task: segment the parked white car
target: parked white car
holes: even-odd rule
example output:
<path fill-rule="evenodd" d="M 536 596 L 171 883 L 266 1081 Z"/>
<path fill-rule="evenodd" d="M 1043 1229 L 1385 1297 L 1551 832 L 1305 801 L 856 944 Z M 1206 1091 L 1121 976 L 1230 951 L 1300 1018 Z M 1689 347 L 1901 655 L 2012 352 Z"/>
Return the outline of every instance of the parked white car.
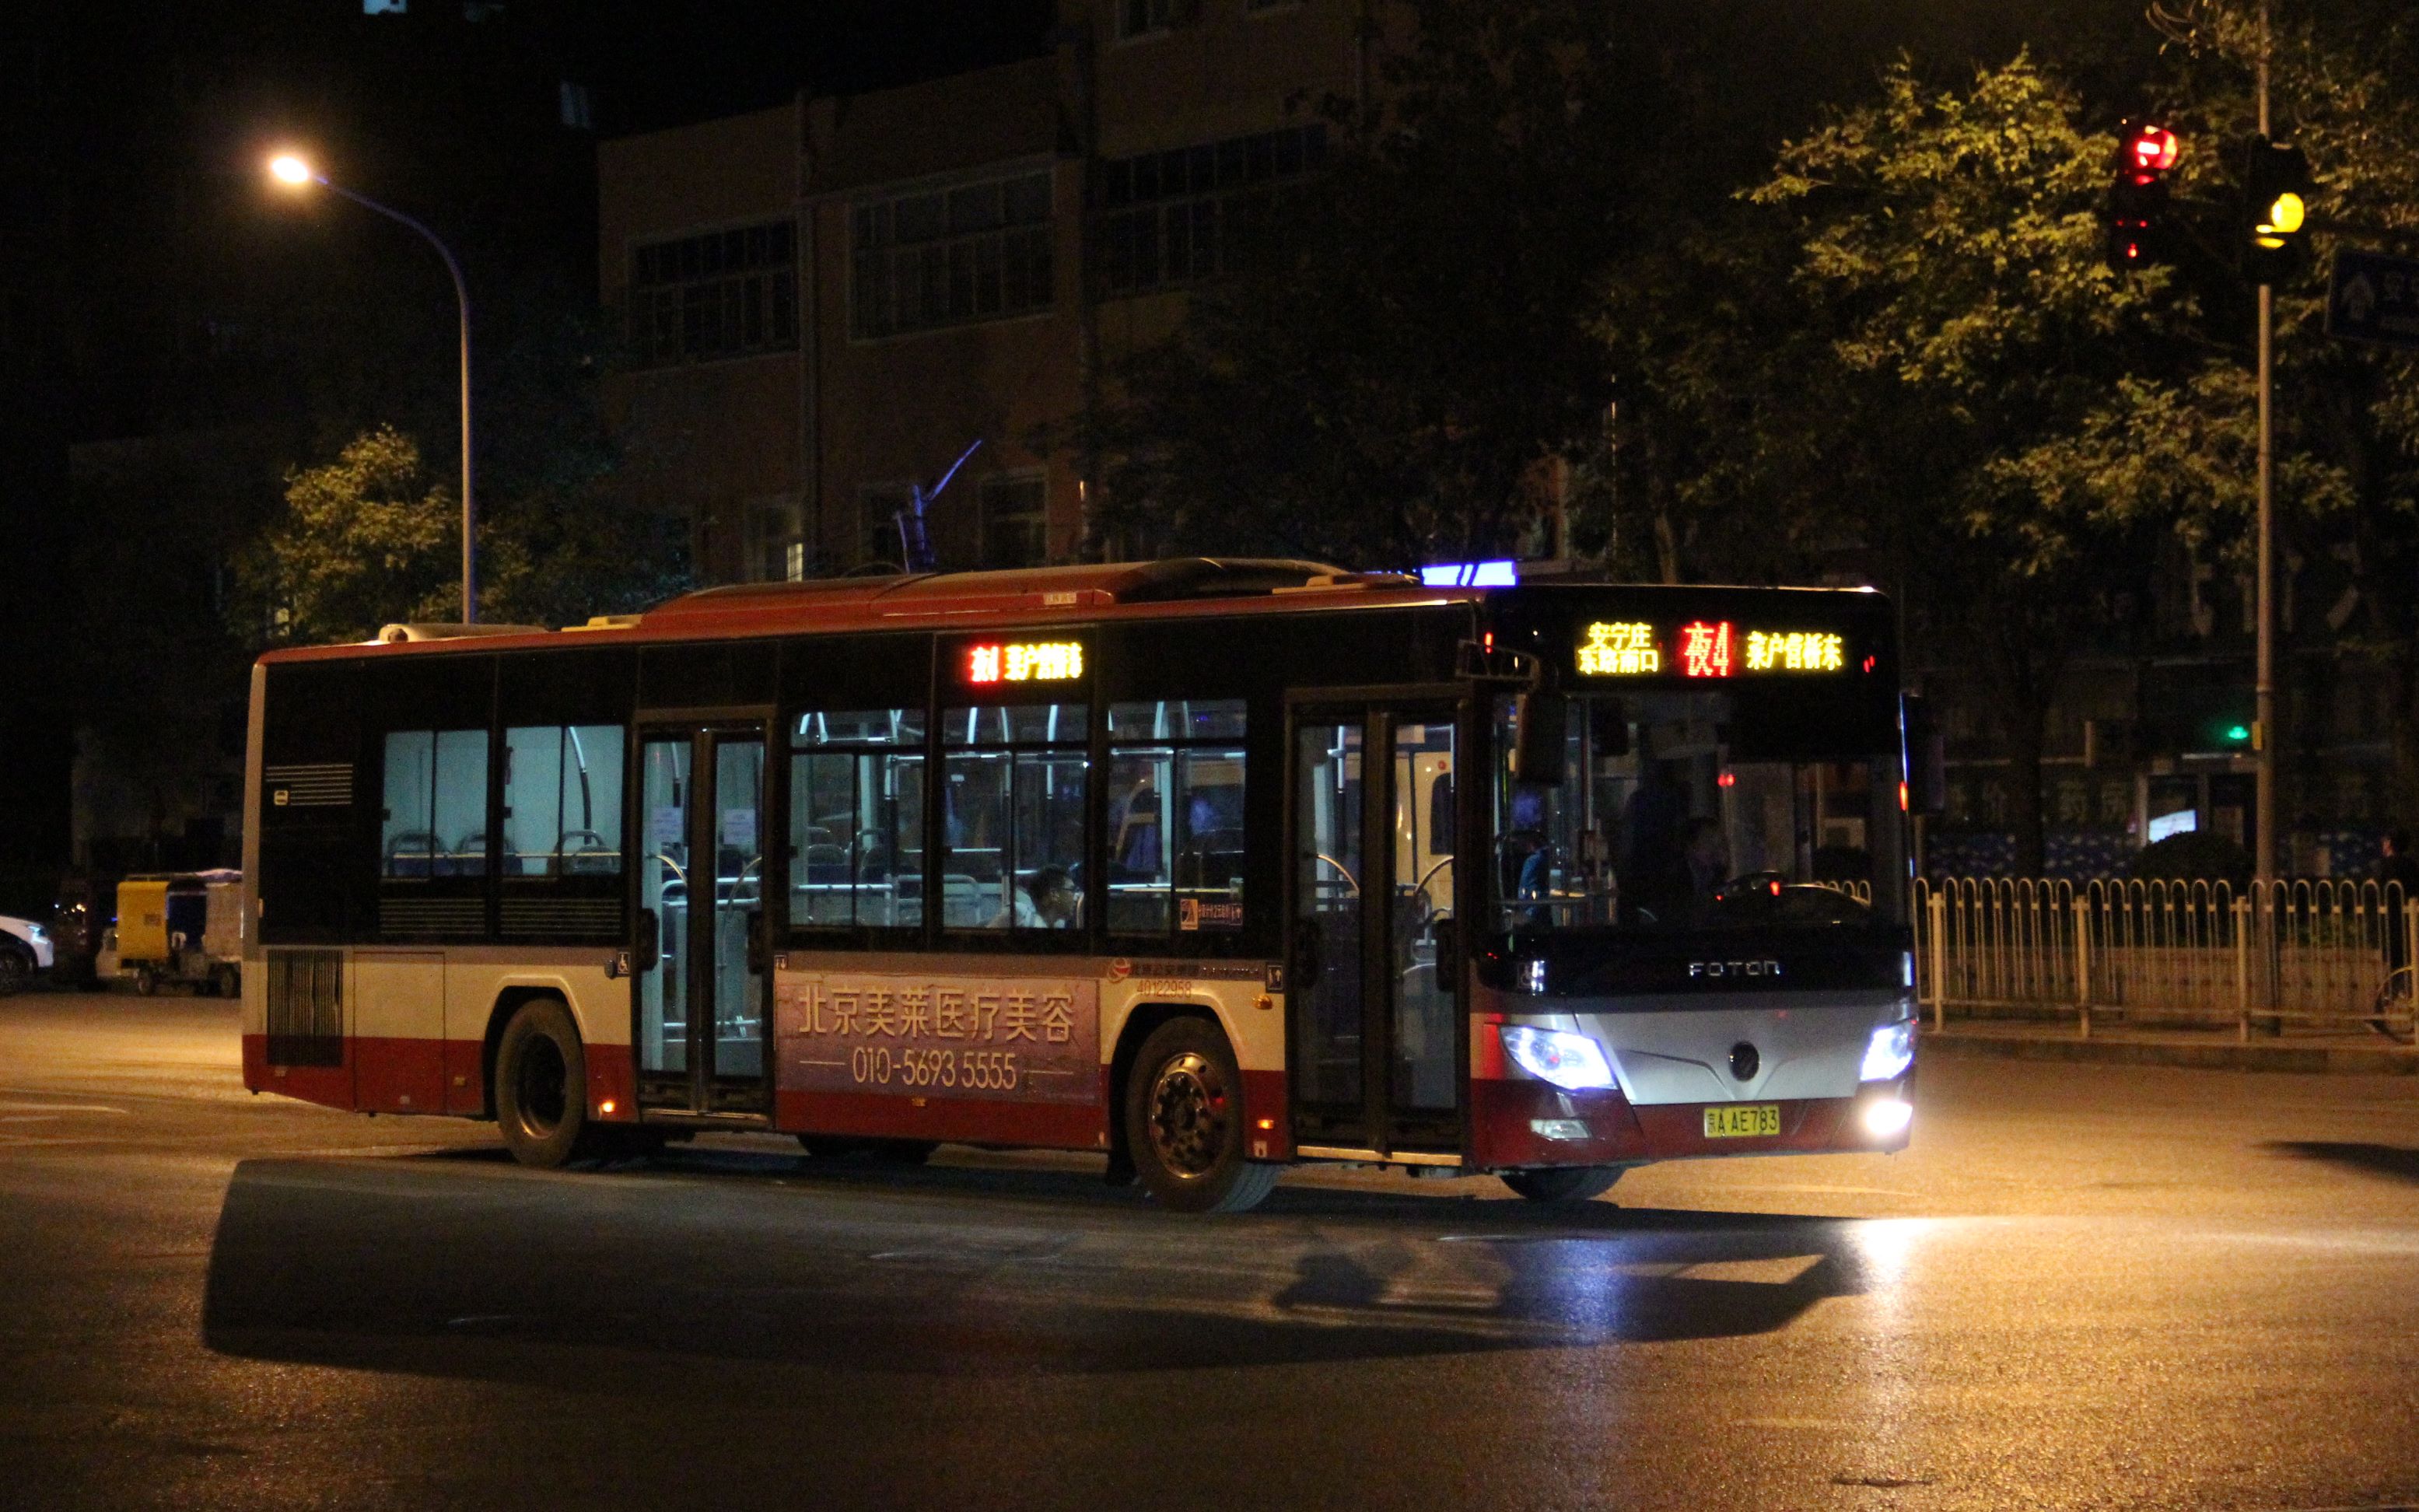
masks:
<path fill-rule="evenodd" d="M 45 926 L 18 917 L 0 915 L 0 995 L 6 995 L 25 987 L 38 974 L 50 972 L 55 959 L 53 944 Z"/>

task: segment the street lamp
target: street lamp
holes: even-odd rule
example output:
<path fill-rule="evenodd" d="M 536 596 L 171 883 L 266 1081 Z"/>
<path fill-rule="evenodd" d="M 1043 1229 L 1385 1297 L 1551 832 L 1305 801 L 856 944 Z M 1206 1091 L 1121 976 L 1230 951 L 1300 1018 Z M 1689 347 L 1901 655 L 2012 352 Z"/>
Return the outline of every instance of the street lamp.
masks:
<path fill-rule="evenodd" d="M 436 249 L 451 276 L 456 297 L 459 320 L 459 361 L 462 524 L 461 578 L 462 617 L 465 624 L 476 623 L 475 569 L 475 507 L 473 488 L 470 309 L 466 285 L 458 262 L 443 242 L 422 222 L 332 181 L 297 154 L 284 153 L 270 160 L 267 172 L 281 185 L 299 190 L 316 185 L 410 228 Z"/>

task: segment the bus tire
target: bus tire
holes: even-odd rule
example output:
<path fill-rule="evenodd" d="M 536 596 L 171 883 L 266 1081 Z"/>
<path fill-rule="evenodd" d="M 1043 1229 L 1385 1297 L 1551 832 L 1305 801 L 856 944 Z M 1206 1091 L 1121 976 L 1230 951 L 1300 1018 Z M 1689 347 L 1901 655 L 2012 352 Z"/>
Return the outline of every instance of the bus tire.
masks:
<path fill-rule="evenodd" d="M 1591 1200 L 1610 1190 L 1624 1173 L 1624 1167 L 1616 1165 L 1543 1167 L 1499 1172 L 1504 1184 L 1523 1198 L 1540 1203 L 1572 1203 Z"/>
<path fill-rule="evenodd" d="M 498 1121 L 506 1148 L 520 1164 L 540 1168 L 554 1168 L 592 1153 L 605 1143 L 602 1128 L 590 1125 L 587 1116 L 583 1046 L 567 1007 L 559 999 L 540 996 L 522 1004 L 503 1031 L 496 1059 L 496 1103 Z"/>
<path fill-rule="evenodd" d="M 158 975 L 152 967 L 146 964 L 137 967 L 134 974 L 134 986 L 137 994 L 146 996 L 156 995 L 160 983 Z"/>
<path fill-rule="evenodd" d="M 12 944 L 0 943 L 0 996 L 11 995 L 24 989 L 32 980 L 35 968 L 32 957 Z"/>
<path fill-rule="evenodd" d="M 240 996 L 240 981 L 237 967 L 223 964 L 214 969 L 211 980 L 212 989 L 216 995 L 228 998 Z"/>
<path fill-rule="evenodd" d="M 1279 1167 L 1244 1159 L 1244 1119 L 1240 1072 L 1223 1032 L 1210 1022 L 1191 1016 L 1169 1020 L 1146 1039 L 1133 1062 L 1123 1098 L 1128 1144 L 1136 1171 L 1151 1196 L 1169 1210 L 1186 1212 L 1240 1212 L 1260 1204 L 1275 1185 Z"/>

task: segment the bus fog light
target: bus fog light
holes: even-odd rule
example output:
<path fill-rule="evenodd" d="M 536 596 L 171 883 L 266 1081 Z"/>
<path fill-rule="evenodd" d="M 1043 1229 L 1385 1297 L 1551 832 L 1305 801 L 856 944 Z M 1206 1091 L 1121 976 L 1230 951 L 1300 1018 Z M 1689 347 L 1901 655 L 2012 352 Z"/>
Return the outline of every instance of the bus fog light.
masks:
<path fill-rule="evenodd" d="M 1864 1107 L 1862 1117 L 1868 1133 L 1875 1137 L 1887 1138 L 1903 1132 L 1910 1124 L 1913 1109 L 1908 1103 L 1895 1099 L 1872 1102 Z"/>
<path fill-rule="evenodd" d="M 1566 1089 L 1607 1088 L 1616 1083 L 1601 1046 L 1593 1039 L 1582 1034 L 1517 1026 L 1502 1026 L 1500 1031 L 1504 1049 L 1516 1063 L 1533 1075 Z"/>
<path fill-rule="evenodd" d="M 1860 1070 L 1860 1080 L 1864 1082 L 1890 1081 L 1903 1074 L 1912 1064 L 1915 1056 L 1917 1030 L 1915 1021 L 1910 1019 L 1877 1027 L 1872 1031 Z"/>
<path fill-rule="evenodd" d="M 1578 1119 L 1532 1119 L 1530 1125 L 1533 1133 L 1548 1140 L 1569 1142 L 1584 1141 L 1590 1137 L 1590 1131 L 1586 1123 Z"/>

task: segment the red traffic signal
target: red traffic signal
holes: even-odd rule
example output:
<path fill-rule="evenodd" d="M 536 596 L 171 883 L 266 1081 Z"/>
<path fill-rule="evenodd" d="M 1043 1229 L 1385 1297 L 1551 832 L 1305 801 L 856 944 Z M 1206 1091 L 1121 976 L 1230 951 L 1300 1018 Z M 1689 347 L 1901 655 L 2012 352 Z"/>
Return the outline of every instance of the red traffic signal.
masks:
<path fill-rule="evenodd" d="M 2148 119 L 2130 118 L 2119 125 L 2114 171 L 2104 211 L 2107 231 L 2106 260 L 2113 270 L 2123 271 L 2167 259 L 2165 246 L 2169 193 L 2165 178 L 2180 157 L 2180 142 L 2174 131 Z"/>
<path fill-rule="evenodd" d="M 2121 164 L 2139 174 L 2162 175 L 2175 165 L 2179 152 L 2178 140 L 2174 132 L 2154 123 L 2144 121 L 2130 121 L 2124 126 L 2120 154 Z"/>

